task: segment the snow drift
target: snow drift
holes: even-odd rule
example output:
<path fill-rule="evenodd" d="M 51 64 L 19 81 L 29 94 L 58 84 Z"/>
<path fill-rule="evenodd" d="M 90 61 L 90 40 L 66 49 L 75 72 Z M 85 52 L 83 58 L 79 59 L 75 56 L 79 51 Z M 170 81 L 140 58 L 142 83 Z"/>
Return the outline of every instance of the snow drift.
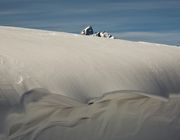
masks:
<path fill-rule="evenodd" d="M 7 69 L 6 74 L 3 74 L 3 76 L 9 75 L 11 79 L 11 85 L 15 88 L 17 93 L 20 95 L 30 89 L 41 87 L 49 90 L 54 93 L 58 93 L 60 92 L 67 96 L 75 98 L 84 102 L 88 101 L 90 99 L 101 96 L 107 93 L 118 91 L 132 91 L 149 96 L 158 96 L 166 99 L 171 94 L 178 94 L 180 90 L 179 82 L 180 84 L 180 49 L 176 47 L 165 46 L 147 43 L 147 44 L 118 40 L 113 40 L 91 37 L 87 37 L 64 33 L 43 31 L 15 28 L 1 27 L 0 32 L 0 53 L 1 65 Z"/>
<path fill-rule="evenodd" d="M 110 94 L 98 99 L 89 105 L 76 101 L 61 95 L 51 94 L 47 95 L 38 102 L 27 105 L 25 113 L 20 113 L 11 115 L 8 119 L 9 127 L 9 140 L 60 140 L 58 139 L 65 140 L 153 140 L 180 140 L 180 134 L 179 132 L 180 128 L 180 98 L 172 98 L 167 102 L 144 96 L 141 95 L 116 93 L 117 94 Z"/>
<path fill-rule="evenodd" d="M 177 109 L 179 106 L 179 98 L 168 99 L 171 95 L 177 97 L 180 93 L 180 48 L 174 46 L 170 46 L 158 44 L 105 39 L 91 36 L 90 37 L 73 34 L 55 32 L 9 27 L 0 27 L 0 104 L 1 110 L 0 114 L 4 115 L 0 121 L 3 122 L 8 114 L 8 132 L 9 138 L 14 140 L 21 139 L 32 140 L 37 138 L 41 139 L 50 138 L 49 132 L 65 140 L 76 139 L 121 139 L 125 140 L 138 139 L 143 139 L 147 136 L 153 135 L 154 139 L 169 138 L 173 135 L 176 135 L 176 139 L 180 137 L 176 132 L 179 131 L 179 112 Z M 23 110 L 18 113 L 9 115 L 9 111 L 2 113 L 7 108 L 14 108 Z M 53 125 L 58 127 L 47 129 Z M 169 113 L 173 114 L 173 118 L 168 115 Z M 2 129 L 6 125 L 1 125 Z M 53 140 L 57 138 L 53 136 Z M 139 106 L 142 109 L 138 110 Z M 167 133 L 168 129 L 171 132 Z M 157 137 L 153 134 L 158 134 Z"/>

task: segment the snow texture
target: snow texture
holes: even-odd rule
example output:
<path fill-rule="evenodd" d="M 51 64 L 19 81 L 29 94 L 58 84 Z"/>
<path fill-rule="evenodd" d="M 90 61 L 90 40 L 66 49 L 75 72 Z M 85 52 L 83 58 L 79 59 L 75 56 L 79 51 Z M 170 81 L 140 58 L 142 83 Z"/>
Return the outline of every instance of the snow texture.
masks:
<path fill-rule="evenodd" d="M 180 122 L 179 99 L 180 89 L 180 48 L 166 45 L 141 42 L 134 42 L 122 40 L 114 40 L 103 38 L 96 38 L 92 36 L 86 36 L 64 33 L 9 27 L 0 27 L 0 134 L 2 133 L 1 139 L 6 139 L 5 134 L 8 140 L 54 140 L 58 139 L 71 140 L 97 140 L 101 139 L 106 140 L 152 140 L 170 140 L 179 140 Z"/>

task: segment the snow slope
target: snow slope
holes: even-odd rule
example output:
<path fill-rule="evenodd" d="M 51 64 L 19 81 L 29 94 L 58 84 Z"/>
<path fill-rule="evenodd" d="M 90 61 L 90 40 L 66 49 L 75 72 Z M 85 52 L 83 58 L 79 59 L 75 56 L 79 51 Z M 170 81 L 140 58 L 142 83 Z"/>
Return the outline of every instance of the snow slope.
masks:
<path fill-rule="evenodd" d="M 21 107 L 26 110 L 25 112 L 9 115 L 8 124 L 8 134 L 10 139 L 15 140 L 19 138 L 33 140 L 37 135 L 51 126 L 57 125 L 58 128 L 52 128 L 40 136 L 39 139 L 44 139 L 48 133 L 54 133 L 58 135 L 52 139 L 55 140 L 58 136 L 69 140 L 77 137 L 78 140 L 88 136 L 88 139 L 114 139 L 119 138 L 131 140 L 135 134 L 137 139 L 146 138 L 144 134 L 150 135 L 154 135 L 154 139 L 163 138 L 169 139 L 172 135 L 176 135 L 176 139 L 180 138 L 176 131 L 179 131 L 179 112 L 177 108 L 179 108 L 179 98 L 169 99 L 169 96 L 178 96 L 180 93 L 180 48 L 166 45 L 141 42 L 134 42 L 122 40 L 114 40 L 59 32 L 55 32 L 0 26 L 0 79 L 0 133 L 5 131 L 3 123 L 11 110 L 12 107 L 16 108 Z M 80 123 L 87 120 L 92 119 L 87 123 Z M 124 122 L 127 127 L 122 126 L 122 122 Z M 161 130 L 155 133 L 153 130 Z M 100 127 L 95 124 L 101 123 Z M 118 133 L 123 134 L 121 138 Z M 109 135 L 104 135 L 107 131 Z M 132 131 L 131 128 L 137 128 Z M 133 123 L 138 120 L 138 123 Z M 75 129 L 68 129 L 69 127 Z M 160 134 L 155 136 L 154 134 Z"/>
<path fill-rule="evenodd" d="M 17 92 L 20 95 L 30 89 L 39 87 L 48 89 L 50 92 L 66 95 L 80 100 L 86 103 L 89 99 L 113 92 L 120 91 L 129 91 L 150 96 L 165 98 L 168 98 L 169 94 L 179 94 L 180 90 L 179 82 L 180 84 L 180 49 L 176 47 L 147 43 L 139 43 L 121 40 L 114 40 L 83 36 L 79 35 L 64 33 L 36 30 L 8 27 L 0 27 L 0 53 L 1 67 L 7 69 L 3 75 L 7 80 L 6 73 L 11 80 L 11 83 Z"/>

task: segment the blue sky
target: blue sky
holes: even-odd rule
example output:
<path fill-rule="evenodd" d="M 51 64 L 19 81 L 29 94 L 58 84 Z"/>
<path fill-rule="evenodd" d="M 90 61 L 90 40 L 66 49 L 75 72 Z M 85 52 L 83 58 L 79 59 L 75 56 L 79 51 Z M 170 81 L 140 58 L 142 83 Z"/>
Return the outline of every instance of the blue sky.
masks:
<path fill-rule="evenodd" d="M 23 27 L 34 28 L 66 32 L 79 33 L 82 29 L 88 25 L 92 25 L 95 31 L 106 31 L 111 33 L 114 35 L 123 39 L 141 41 L 145 41 L 176 45 L 180 43 L 180 0 L 0 0 L 0 25 L 14 26 Z"/>

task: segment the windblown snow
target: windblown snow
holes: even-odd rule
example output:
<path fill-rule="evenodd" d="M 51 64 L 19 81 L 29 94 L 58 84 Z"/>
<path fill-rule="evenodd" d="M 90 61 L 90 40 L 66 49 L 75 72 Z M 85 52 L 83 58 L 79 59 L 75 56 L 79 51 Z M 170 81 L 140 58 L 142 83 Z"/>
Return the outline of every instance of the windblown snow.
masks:
<path fill-rule="evenodd" d="M 0 132 L 2 139 L 17 140 L 46 140 L 50 139 L 54 140 L 58 139 L 71 140 L 97 140 L 101 139 L 106 140 L 145 140 L 162 140 L 180 140 L 180 113 L 179 109 L 180 105 L 179 101 L 180 87 L 180 48 L 173 46 L 159 44 L 136 42 L 114 39 L 99 38 L 92 36 L 84 36 L 75 34 L 56 32 L 1 26 L 0 29 Z"/>

